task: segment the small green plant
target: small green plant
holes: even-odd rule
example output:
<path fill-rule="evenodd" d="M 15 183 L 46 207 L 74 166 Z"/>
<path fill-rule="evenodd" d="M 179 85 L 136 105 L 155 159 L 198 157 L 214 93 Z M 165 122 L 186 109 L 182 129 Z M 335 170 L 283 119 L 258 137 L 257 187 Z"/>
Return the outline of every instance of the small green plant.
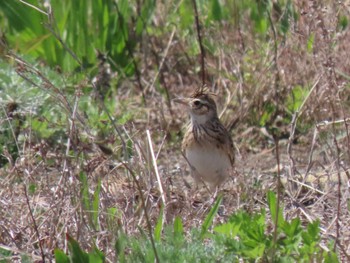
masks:
<path fill-rule="evenodd" d="M 263 262 L 319 262 L 338 258 L 334 252 L 326 252 L 321 249 L 320 244 L 319 222 L 318 220 L 308 224 L 304 230 L 299 218 L 295 218 L 288 222 L 283 217 L 283 210 L 280 206 L 276 215 L 277 199 L 273 192 L 268 192 L 268 200 L 272 221 L 277 222 L 276 228 L 278 236 L 275 241 L 272 234 L 267 232 L 268 221 L 264 210 L 257 214 L 251 215 L 244 211 L 241 211 L 231 216 L 228 223 L 215 227 L 213 231 L 225 237 L 223 242 L 226 248 L 226 253 L 231 253 L 234 257 L 249 261 L 259 259 Z"/>
<path fill-rule="evenodd" d="M 3 263 L 10 262 L 11 256 L 12 258 L 12 252 L 8 250 L 6 250 L 2 248 L 0 248 L 0 263 Z M 8 259 L 9 261 L 7 261 Z"/>
<path fill-rule="evenodd" d="M 239 262 L 243 261 L 256 262 L 338 262 L 336 253 L 324 251 L 320 246 L 320 232 L 319 221 L 315 221 L 303 227 L 299 218 L 286 221 L 283 217 L 283 208 L 279 209 L 276 215 L 277 198 L 273 192 L 268 192 L 268 201 L 271 217 L 277 219 L 277 240 L 274 240 L 273 235 L 269 229 L 269 223 L 265 209 L 259 213 L 251 214 L 245 211 L 240 211 L 232 215 L 227 223 L 213 226 L 213 220 L 217 212 L 223 197 L 218 198 L 205 219 L 200 229 L 194 228 L 186 236 L 181 218 L 176 217 L 172 226 L 166 226 L 161 232 L 160 223 L 163 219 L 159 218 L 154 234 L 156 247 L 160 262 Z M 124 233 L 118 232 L 115 248 L 119 262 L 155 262 L 155 257 L 152 245 L 147 234 L 140 227 L 140 235 L 129 237 Z M 77 243 L 68 239 L 71 244 L 70 253 L 75 254 L 75 258 L 87 257 L 87 253 L 81 251 Z M 56 257 L 65 257 L 60 250 L 55 250 Z M 85 261 L 89 262 L 101 262 L 99 261 Z"/>
<path fill-rule="evenodd" d="M 58 94 L 49 89 L 44 89 L 45 85 L 38 75 L 32 74 L 35 71 L 28 73 L 25 69 L 20 73 L 29 79 L 26 80 L 20 77 L 16 68 L 4 60 L 0 59 L 0 135 L 0 144 L 4 146 L 0 150 L 0 166 L 6 165 L 10 155 L 14 162 L 20 156 L 23 145 L 30 138 L 31 142 L 37 142 L 43 139 L 49 143 L 52 142 L 56 143 L 67 137 L 65 132 L 68 119 L 67 115 L 67 111 L 62 110 L 62 105 L 56 102 Z M 62 77 L 55 72 L 47 68 L 40 68 L 41 76 L 47 76 L 53 85 L 64 88 L 62 81 Z M 68 91 L 64 96 L 70 99 Z M 32 66 L 33 69 L 38 65 L 34 62 Z M 30 136 L 27 135 L 30 130 Z M 7 153 L 3 153 L 6 149 Z"/>
<path fill-rule="evenodd" d="M 90 196 L 89 191 L 88 179 L 85 173 L 81 171 L 80 175 L 81 189 L 81 196 L 82 206 L 87 214 L 89 221 L 91 225 L 94 229 L 99 230 L 99 220 L 98 222 L 99 214 L 99 206 L 100 198 L 99 198 L 101 187 L 101 180 L 98 180 L 98 182 L 94 192 L 92 196 Z"/>
<path fill-rule="evenodd" d="M 88 253 L 84 252 L 80 247 L 77 241 L 75 240 L 67 234 L 66 236 L 68 243 L 69 252 L 69 256 L 66 255 L 62 250 L 56 249 L 54 250 L 55 258 L 57 263 L 70 263 L 68 262 L 75 263 L 100 263 L 105 262 L 105 257 L 102 252 L 95 248 L 90 252 Z"/>

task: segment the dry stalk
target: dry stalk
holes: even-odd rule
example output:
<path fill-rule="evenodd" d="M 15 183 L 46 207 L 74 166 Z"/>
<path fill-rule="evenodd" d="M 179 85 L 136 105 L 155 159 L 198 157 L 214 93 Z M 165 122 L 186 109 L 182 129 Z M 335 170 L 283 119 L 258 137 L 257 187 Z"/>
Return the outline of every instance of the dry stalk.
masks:
<path fill-rule="evenodd" d="M 36 221 L 32 212 L 31 206 L 30 205 L 29 198 L 27 192 L 26 186 L 24 186 L 23 189 L 24 189 L 24 193 L 26 201 L 28 208 L 33 224 L 34 229 L 38 240 L 38 244 L 40 249 L 42 260 L 44 263 L 45 261 L 45 256 L 44 251 L 43 249 L 41 240 L 39 231 L 37 226 Z"/>
<path fill-rule="evenodd" d="M 165 195 L 163 189 L 162 182 L 159 174 L 156 157 L 155 156 L 153 148 L 152 141 L 149 130 L 147 128 L 146 132 L 149 145 L 150 153 L 151 153 L 152 161 L 158 184 L 159 189 L 162 200 L 164 207 L 166 207 L 166 200 Z M 163 209 L 164 213 L 165 213 L 165 208 L 164 211 Z M 163 218 L 165 218 L 164 216 Z"/>
<path fill-rule="evenodd" d="M 279 140 L 278 136 L 275 135 L 274 137 L 276 153 L 277 169 L 277 187 L 276 185 L 277 191 L 276 217 L 275 219 L 274 226 L 273 239 L 274 247 L 272 253 L 272 257 L 276 256 L 275 255 L 277 242 L 278 234 L 278 221 L 279 215 L 278 217 L 280 207 L 281 193 L 282 186 L 281 179 L 280 155 L 279 150 Z"/>
<path fill-rule="evenodd" d="M 311 95 L 318 84 L 322 76 L 322 73 L 316 80 L 309 92 L 298 109 L 293 115 L 291 123 L 290 134 L 288 141 L 287 148 L 287 152 L 290 164 L 290 173 L 291 171 L 290 177 L 294 178 L 295 173 L 296 169 L 295 166 L 295 162 L 292 151 L 292 147 L 294 139 L 297 122 L 299 118 L 302 114 L 304 110 L 304 107 L 310 96 Z M 317 129 L 315 129 L 312 143 L 311 147 L 311 151 L 309 156 L 309 160 L 307 170 L 303 178 L 303 185 L 305 182 L 308 174 L 311 168 L 312 158 L 316 139 L 317 135 Z M 299 195 L 302 188 L 301 186 L 297 192 L 296 197 L 299 196 Z"/>
<path fill-rule="evenodd" d="M 147 227 L 149 232 L 149 235 L 152 246 L 155 256 L 155 261 L 158 263 L 160 262 L 155 243 L 153 236 L 153 232 L 149 216 L 147 211 L 146 204 L 143 194 L 141 185 L 140 185 L 136 175 L 135 174 L 131 168 L 125 163 L 123 163 L 123 166 L 129 171 L 132 176 L 133 180 L 135 183 L 138 190 L 140 194 L 142 208 L 144 212 L 146 220 Z"/>
<path fill-rule="evenodd" d="M 78 102 L 79 96 L 76 96 L 75 99 L 73 110 L 70 120 L 70 128 L 69 135 L 67 139 L 65 158 L 63 164 L 62 174 L 59 180 L 57 187 L 55 191 L 55 196 L 60 188 L 63 186 L 62 181 L 66 173 L 67 169 L 67 160 L 69 153 L 71 145 L 71 142 L 73 135 L 75 127 L 75 122 L 78 104 Z"/>
<path fill-rule="evenodd" d="M 31 4 L 26 2 L 27 1 L 19 0 L 20 2 L 28 6 L 41 13 L 45 15 L 48 15 L 46 12 L 35 6 Z"/>
<path fill-rule="evenodd" d="M 20 155 L 20 148 L 18 144 L 17 135 L 16 137 L 15 132 L 13 128 L 12 124 L 5 108 L 3 104 L 1 106 L 3 110 L 4 114 L 6 117 L 6 119 L 11 130 L 11 133 L 15 142 L 17 149 L 17 150 Z"/>
<path fill-rule="evenodd" d="M 336 246 L 340 244 L 341 244 L 339 240 L 340 236 L 340 227 L 341 203 L 342 196 L 341 191 L 341 176 L 340 171 L 341 163 L 340 158 L 341 152 L 334 132 L 333 133 L 333 140 L 336 147 L 336 160 L 337 178 L 338 182 L 337 183 L 337 204 L 336 219 L 337 217 L 336 224 L 336 236 L 333 250 L 336 251 Z M 335 132 L 335 127 L 333 125 L 333 132 L 334 130 Z"/>
<path fill-rule="evenodd" d="M 151 82 L 150 87 L 153 87 L 155 82 L 157 79 L 161 71 L 162 71 L 163 65 L 167 56 L 171 45 L 176 31 L 176 27 L 174 26 L 169 39 L 166 49 L 165 48 L 164 54 L 159 66 L 158 70 L 156 74 L 153 78 Z"/>
<path fill-rule="evenodd" d="M 197 7 L 196 0 L 192 0 L 193 5 L 195 14 L 195 22 L 197 34 L 198 42 L 200 47 L 201 55 L 201 70 L 202 86 L 205 86 L 206 81 L 206 77 L 205 60 L 205 50 L 202 41 L 201 29 L 199 20 L 199 16 Z"/>

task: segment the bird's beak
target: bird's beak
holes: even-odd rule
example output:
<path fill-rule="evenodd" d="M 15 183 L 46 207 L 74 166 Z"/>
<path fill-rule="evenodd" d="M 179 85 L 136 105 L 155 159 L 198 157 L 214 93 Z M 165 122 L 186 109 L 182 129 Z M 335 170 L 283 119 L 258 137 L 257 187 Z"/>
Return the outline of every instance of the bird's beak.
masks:
<path fill-rule="evenodd" d="M 190 99 L 188 98 L 176 98 L 172 100 L 173 102 L 182 104 L 188 106 L 190 105 Z"/>

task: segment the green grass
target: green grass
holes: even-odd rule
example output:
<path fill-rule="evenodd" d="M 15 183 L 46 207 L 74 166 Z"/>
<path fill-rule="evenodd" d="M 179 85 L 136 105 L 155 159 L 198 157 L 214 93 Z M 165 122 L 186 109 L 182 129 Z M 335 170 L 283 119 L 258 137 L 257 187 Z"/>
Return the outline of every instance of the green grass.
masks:
<path fill-rule="evenodd" d="M 272 233 L 267 233 L 269 222 L 266 217 L 266 213 L 263 209 L 260 213 L 250 214 L 244 211 L 239 211 L 231 216 L 226 223 L 213 225 L 213 219 L 216 215 L 223 197 L 219 197 L 209 212 L 200 229 L 196 228 L 191 229 L 188 234 L 184 234 L 182 220 L 177 217 L 172 225 L 165 226 L 164 232 L 155 235 L 162 234 L 157 238 L 155 238 L 156 244 L 155 248 L 160 262 L 239 262 L 243 260 L 250 262 L 260 261 L 265 262 L 339 262 L 335 253 L 322 251 L 320 244 L 319 221 L 309 223 L 306 227 L 302 227 L 299 217 L 287 221 L 283 218 L 281 210 L 277 227 L 278 237 L 274 242 Z M 116 250 L 119 262 L 155 262 L 155 253 L 147 234 L 140 230 L 139 237 L 129 237 L 124 233 L 119 233 L 116 240 Z M 70 245 L 70 256 L 73 262 L 79 262 L 83 258 L 90 258 L 89 262 L 102 262 L 103 254 L 97 250 L 87 253 L 82 251 L 77 242 L 68 236 L 68 241 Z M 56 250 L 55 255 L 57 263 L 70 262 L 61 250 Z M 274 192 L 268 192 L 271 215 L 276 207 L 276 198 Z"/>

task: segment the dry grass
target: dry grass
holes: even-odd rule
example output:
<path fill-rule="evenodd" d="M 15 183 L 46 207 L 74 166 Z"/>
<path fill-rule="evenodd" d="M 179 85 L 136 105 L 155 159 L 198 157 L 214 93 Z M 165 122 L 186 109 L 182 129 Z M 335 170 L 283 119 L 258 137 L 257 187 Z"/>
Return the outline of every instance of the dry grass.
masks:
<path fill-rule="evenodd" d="M 72 119 L 75 127 L 66 131 L 72 148 L 67 152 L 67 140 L 53 147 L 44 141 L 33 142 L 29 136 L 30 131 L 24 131 L 24 141 L 19 158 L 0 169 L 0 248 L 14 252 L 13 260 L 19 260 L 19 254 L 27 254 L 35 260 L 41 260 L 41 247 L 48 260 L 53 260 L 52 250 L 58 247 L 67 251 L 66 233 L 77 239 L 83 248 L 89 250 L 94 244 L 105 253 L 108 263 L 115 260 L 114 243 L 121 229 L 129 235 L 138 235 L 138 225 L 147 230 L 146 212 L 153 227 L 159 215 L 162 201 L 146 131 L 150 130 L 156 163 L 164 191 L 166 223 L 172 223 L 176 215 L 181 217 L 187 230 L 194 226 L 199 226 L 214 200 L 213 196 L 204 190 L 196 191 L 189 189 L 184 182 L 189 172 L 180 152 L 180 143 L 185 125 L 186 113 L 177 105 L 172 105 L 154 84 L 154 78 L 158 75 L 160 85 L 167 88 L 171 97 L 190 94 L 200 83 L 198 76 L 193 70 L 198 63 L 196 58 L 189 58 L 183 43 L 175 30 L 159 40 L 148 36 L 149 47 L 155 55 L 168 47 L 160 72 L 150 65 L 160 64 L 155 56 L 147 57 L 141 53 L 141 73 L 145 88 L 146 104 L 142 103 L 136 82 L 122 83 L 113 99 L 120 103 L 120 112 L 112 113 L 118 116 L 126 109 L 133 113 L 134 118 L 123 127 L 123 137 L 131 142 L 133 155 L 130 159 L 124 160 L 121 154 L 121 146 L 113 130 L 107 140 L 113 149 L 114 155 L 106 155 L 94 144 L 95 138 L 86 141 L 86 128 L 76 117 Z M 276 190 L 277 174 L 276 147 L 273 141 L 271 130 L 260 128 L 257 122 L 263 115 L 267 104 L 279 105 L 277 115 L 266 127 L 273 127 L 279 114 L 286 121 L 288 115 L 284 102 L 295 86 L 314 87 L 300 112 L 296 122 L 283 123 L 278 127 L 286 136 L 279 141 L 281 168 L 283 204 L 286 218 L 300 217 L 304 223 L 319 219 L 321 223 L 321 232 L 323 241 L 336 240 L 336 248 L 344 262 L 350 260 L 349 188 L 350 140 L 347 120 L 349 113 L 349 44 L 350 31 L 337 31 L 337 12 L 349 12 L 349 7 L 341 3 L 327 3 L 327 9 L 313 1 L 297 1 L 299 19 L 277 51 L 278 68 L 274 67 L 273 39 L 266 41 L 254 39 L 254 35 L 237 28 L 233 30 L 222 25 L 221 31 L 207 31 L 205 37 L 217 44 L 216 53 L 207 55 L 208 82 L 213 85 L 208 88 L 218 94 L 217 98 L 224 122 L 231 128 L 237 155 L 236 173 L 227 185 L 221 190 L 224 194 L 223 208 L 216 220 L 223 223 L 232 212 L 242 209 L 252 212 L 267 207 L 265 196 L 268 190 Z M 87 175 L 89 191 L 93 195 L 100 179 L 102 185 L 99 202 L 98 225 L 91 224 L 91 211 L 87 211 L 82 204 L 82 182 L 79 175 L 83 172 Z M 307 51 L 307 40 L 314 33 L 314 45 L 312 51 Z M 294 126 L 307 129 L 290 136 Z M 141 193 L 146 201 L 146 211 L 142 208 Z M 135 183 L 135 178 L 142 189 L 142 194 Z M 322 121 L 329 121 L 326 126 Z"/>

